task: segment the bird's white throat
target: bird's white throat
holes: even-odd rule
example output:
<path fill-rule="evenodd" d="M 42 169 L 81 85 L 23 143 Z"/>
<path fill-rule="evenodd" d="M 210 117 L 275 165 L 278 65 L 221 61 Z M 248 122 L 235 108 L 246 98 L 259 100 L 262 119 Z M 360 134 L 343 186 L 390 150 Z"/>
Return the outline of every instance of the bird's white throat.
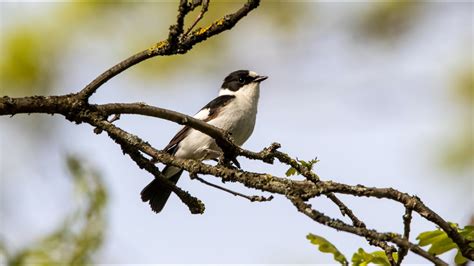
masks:
<path fill-rule="evenodd" d="M 255 82 L 252 82 L 240 88 L 239 90 L 235 91 L 230 90 L 226 88 L 221 88 L 219 92 L 219 96 L 226 95 L 230 95 L 234 96 L 240 100 L 248 101 L 252 103 L 257 104 L 258 102 L 260 90 L 259 83 Z"/>

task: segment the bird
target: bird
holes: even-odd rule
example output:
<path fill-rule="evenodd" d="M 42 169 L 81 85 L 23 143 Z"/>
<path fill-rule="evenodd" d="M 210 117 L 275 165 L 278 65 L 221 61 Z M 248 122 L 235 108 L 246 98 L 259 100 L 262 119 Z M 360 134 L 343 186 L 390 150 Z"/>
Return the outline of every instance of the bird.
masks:
<path fill-rule="evenodd" d="M 258 103 L 260 92 L 260 83 L 269 77 L 260 75 L 253 71 L 245 70 L 238 70 L 227 75 L 222 84 L 217 97 L 211 101 L 197 112 L 194 117 L 230 133 L 235 144 L 239 146 L 243 145 L 251 135 L 255 127 Z M 167 153 L 176 157 L 184 159 L 192 159 L 201 161 L 219 158 L 222 152 L 213 138 L 203 133 L 188 126 L 184 126 L 171 140 L 163 150 Z M 171 190 L 159 184 L 158 180 L 155 179 L 141 191 L 141 198 L 143 202 L 148 202 L 152 210 L 157 213 L 161 212 L 170 196 Z M 183 171 L 183 170 L 177 167 L 167 165 L 162 169 L 162 175 L 176 185 Z"/>

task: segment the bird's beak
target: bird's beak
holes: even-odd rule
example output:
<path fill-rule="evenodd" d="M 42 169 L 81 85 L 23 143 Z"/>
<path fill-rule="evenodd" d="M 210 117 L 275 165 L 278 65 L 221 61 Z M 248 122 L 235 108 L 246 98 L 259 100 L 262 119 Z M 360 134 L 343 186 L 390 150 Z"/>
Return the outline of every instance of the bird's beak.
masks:
<path fill-rule="evenodd" d="M 269 77 L 267 76 L 258 76 L 252 81 L 256 82 L 260 82 L 265 80 Z"/>

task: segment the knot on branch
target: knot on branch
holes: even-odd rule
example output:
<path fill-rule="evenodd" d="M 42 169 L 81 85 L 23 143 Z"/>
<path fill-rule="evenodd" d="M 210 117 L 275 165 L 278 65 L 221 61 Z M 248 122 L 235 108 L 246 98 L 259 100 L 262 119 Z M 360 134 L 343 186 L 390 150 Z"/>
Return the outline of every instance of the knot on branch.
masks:
<path fill-rule="evenodd" d="M 13 98 L 7 96 L 3 96 L 0 103 L 0 109 L 5 110 L 5 113 L 11 111 L 13 109 L 14 105 L 14 99 L 11 99 Z M 14 115 L 13 113 L 12 116 Z"/>
<path fill-rule="evenodd" d="M 281 144 L 275 142 L 270 145 L 270 146 L 265 148 L 260 152 L 262 155 L 262 161 L 267 163 L 272 164 L 274 163 L 274 159 L 276 155 L 276 151 L 280 148 L 281 148 Z"/>

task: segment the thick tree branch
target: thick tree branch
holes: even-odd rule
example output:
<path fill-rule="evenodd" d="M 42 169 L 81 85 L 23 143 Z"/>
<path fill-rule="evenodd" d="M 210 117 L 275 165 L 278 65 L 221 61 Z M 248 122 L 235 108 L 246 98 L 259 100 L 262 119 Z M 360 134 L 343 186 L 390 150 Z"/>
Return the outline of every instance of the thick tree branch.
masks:
<path fill-rule="evenodd" d="M 183 125 L 187 125 L 208 135 L 217 140 L 217 144 L 221 147 L 222 150 L 227 151 L 231 150 L 234 154 L 240 150 L 239 146 L 234 145 L 230 135 L 226 132 L 203 121 L 174 111 L 139 103 L 122 104 L 114 103 L 115 104 L 93 105 L 98 110 L 108 116 L 114 114 L 135 114 L 149 116 L 164 119 Z"/>
<path fill-rule="evenodd" d="M 276 150 L 280 144 L 274 144 L 258 153 L 244 150 L 240 148 L 235 148 L 239 154 L 248 158 L 270 162 L 275 158 L 282 162 L 298 169 L 302 174 L 311 176 L 312 181 L 296 181 L 265 174 L 253 173 L 225 167 L 221 165 L 213 166 L 200 162 L 175 158 L 163 152 L 157 150 L 147 143 L 133 135 L 123 131 L 121 138 L 140 151 L 147 154 L 162 163 L 176 166 L 197 174 L 207 174 L 219 177 L 225 181 L 239 182 L 248 187 L 283 195 L 297 195 L 303 199 L 308 199 L 322 195 L 330 195 L 330 193 L 338 193 L 359 196 L 391 199 L 400 203 L 418 213 L 423 217 L 441 227 L 459 247 L 465 257 L 473 258 L 473 249 L 468 246 L 469 242 L 458 233 L 451 225 L 430 209 L 417 197 L 403 193 L 391 188 L 373 188 L 360 185 L 352 186 L 329 181 L 321 181 L 318 176 L 311 171 L 302 167 L 293 159 L 286 154 Z M 29 97 L 25 99 L 19 99 L 4 97 L 0 100 L 0 114 L 35 113 L 43 111 L 47 113 L 57 112 L 65 116 L 68 120 L 78 122 L 87 122 L 94 126 L 99 126 L 89 117 L 93 112 L 98 118 L 105 120 L 109 113 L 103 111 L 108 109 L 111 105 L 103 105 L 108 108 L 103 108 L 99 105 L 81 105 L 81 101 L 73 98 L 78 97 L 73 94 L 64 96 L 50 97 Z M 202 131 L 212 131 L 212 127 L 207 124 L 196 121 L 185 115 L 174 113 L 157 108 L 145 108 L 144 113 L 152 112 L 158 117 L 173 121 L 179 118 L 190 121 L 188 125 Z M 127 113 L 115 111 L 111 113 Z M 199 123 L 203 128 L 197 128 Z M 174 115 L 168 117 L 170 113 Z"/>

